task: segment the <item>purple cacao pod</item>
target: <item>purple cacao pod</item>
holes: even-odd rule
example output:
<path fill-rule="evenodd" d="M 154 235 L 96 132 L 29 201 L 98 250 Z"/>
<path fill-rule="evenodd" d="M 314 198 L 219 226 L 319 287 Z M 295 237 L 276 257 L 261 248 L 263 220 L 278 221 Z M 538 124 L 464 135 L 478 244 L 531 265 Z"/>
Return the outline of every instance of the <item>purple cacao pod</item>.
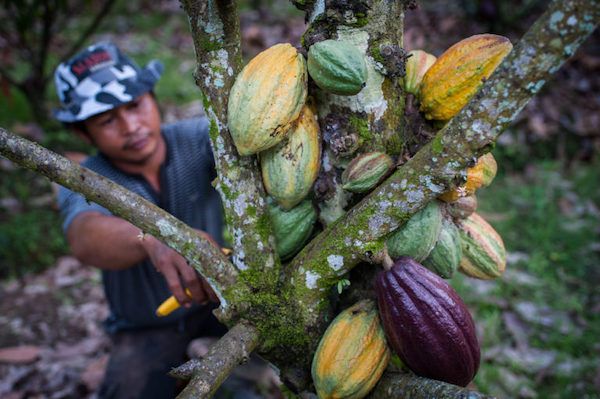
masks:
<path fill-rule="evenodd" d="M 466 386 L 474 377 L 479 367 L 480 359 L 480 350 L 473 320 L 466 306 L 455 290 L 440 277 L 409 257 L 401 257 L 395 261 L 393 267 L 379 272 L 376 279 L 376 289 L 380 314 L 385 332 L 392 349 L 409 368 L 418 375 L 462 386 Z"/>

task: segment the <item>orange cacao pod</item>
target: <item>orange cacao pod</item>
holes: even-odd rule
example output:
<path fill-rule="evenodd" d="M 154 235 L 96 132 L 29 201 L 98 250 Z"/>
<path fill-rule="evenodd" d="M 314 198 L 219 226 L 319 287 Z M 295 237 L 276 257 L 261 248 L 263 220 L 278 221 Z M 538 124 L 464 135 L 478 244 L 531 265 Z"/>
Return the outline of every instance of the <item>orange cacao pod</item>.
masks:
<path fill-rule="evenodd" d="M 490 34 L 480 34 L 464 39 L 455 44 L 445 51 L 427 71 L 423 78 L 420 89 L 421 110 L 427 119 L 448 120 L 453 116 L 469 101 L 504 58 L 512 50 L 512 45 L 508 39 L 502 36 Z"/>

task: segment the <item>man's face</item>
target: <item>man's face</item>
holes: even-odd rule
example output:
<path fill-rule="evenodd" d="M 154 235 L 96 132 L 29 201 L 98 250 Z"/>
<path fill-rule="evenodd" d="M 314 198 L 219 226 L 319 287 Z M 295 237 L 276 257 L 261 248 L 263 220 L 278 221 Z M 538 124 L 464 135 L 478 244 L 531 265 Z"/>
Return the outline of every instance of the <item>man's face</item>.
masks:
<path fill-rule="evenodd" d="M 127 103 L 97 115 L 91 117 L 84 121 L 88 139 L 117 166 L 128 165 L 141 165 L 154 155 L 162 142 L 160 113 L 154 97 L 150 93 L 146 93 Z"/>

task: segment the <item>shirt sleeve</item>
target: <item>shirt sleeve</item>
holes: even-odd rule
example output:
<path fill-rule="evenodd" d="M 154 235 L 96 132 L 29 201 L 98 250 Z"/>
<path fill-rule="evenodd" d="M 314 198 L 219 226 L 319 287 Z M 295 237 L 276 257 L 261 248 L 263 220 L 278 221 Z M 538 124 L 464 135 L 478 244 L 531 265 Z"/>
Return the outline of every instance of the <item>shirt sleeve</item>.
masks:
<path fill-rule="evenodd" d="M 86 200 L 86 198 L 81 195 L 61 186 L 58 192 L 58 202 L 61 214 L 63 218 L 63 225 L 62 223 L 63 231 L 66 233 L 70 224 L 76 216 L 82 213 L 91 211 L 98 212 L 108 215 L 113 214 L 105 208 L 93 202 Z"/>

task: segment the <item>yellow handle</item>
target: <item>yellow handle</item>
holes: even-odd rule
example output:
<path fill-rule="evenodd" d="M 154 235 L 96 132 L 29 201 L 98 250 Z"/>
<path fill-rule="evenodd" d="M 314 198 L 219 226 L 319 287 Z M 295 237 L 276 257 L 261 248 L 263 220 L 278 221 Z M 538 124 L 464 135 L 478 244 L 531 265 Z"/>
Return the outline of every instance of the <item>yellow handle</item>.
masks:
<path fill-rule="evenodd" d="M 156 311 L 156 315 L 160 317 L 165 316 L 171 313 L 175 310 L 180 307 L 180 305 L 173 295 L 167 299 L 158 307 Z M 222 248 L 222 252 L 228 257 L 232 252 L 231 250 L 226 248 Z M 185 293 L 191 297 L 191 292 L 186 288 Z"/>
<path fill-rule="evenodd" d="M 156 313 L 157 316 L 166 316 L 181 306 L 173 295 L 166 300 L 157 308 Z M 187 295 L 191 297 L 191 293 L 187 288 L 185 291 Z"/>

